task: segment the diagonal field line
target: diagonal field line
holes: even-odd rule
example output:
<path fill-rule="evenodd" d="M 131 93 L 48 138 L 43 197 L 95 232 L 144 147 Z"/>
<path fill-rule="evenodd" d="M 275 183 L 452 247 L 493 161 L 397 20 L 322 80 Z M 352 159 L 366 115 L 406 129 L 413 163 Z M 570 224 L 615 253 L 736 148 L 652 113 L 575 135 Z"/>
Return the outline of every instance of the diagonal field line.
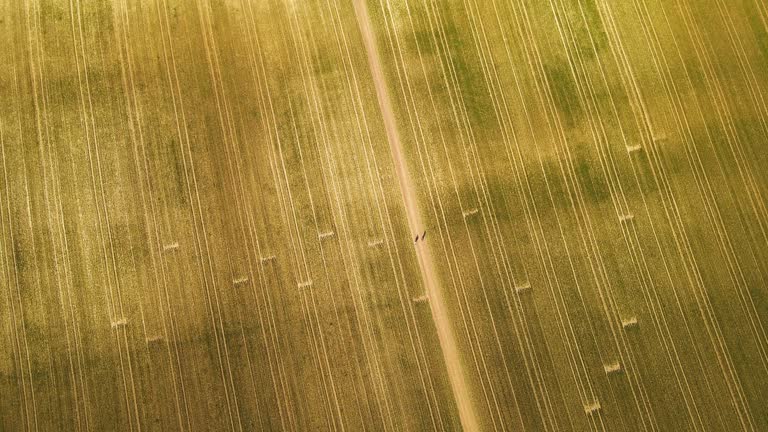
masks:
<path fill-rule="evenodd" d="M 427 242 L 418 242 L 415 247 L 420 271 L 427 295 L 433 320 L 436 328 L 441 350 L 446 366 L 453 394 L 456 401 L 463 430 L 471 432 L 480 430 L 471 392 L 468 386 L 457 344 L 454 330 L 447 312 L 439 284 L 439 280 Z M 395 120 L 395 116 L 392 107 L 367 8 L 364 0 L 354 0 L 354 7 L 356 17 L 366 51 L 367 57 L 395 168 L 401 194 L 403 199 L 410 232 L 423 232 L 424 223 L 416 205 L 416 191 L 410 178 Z"/>

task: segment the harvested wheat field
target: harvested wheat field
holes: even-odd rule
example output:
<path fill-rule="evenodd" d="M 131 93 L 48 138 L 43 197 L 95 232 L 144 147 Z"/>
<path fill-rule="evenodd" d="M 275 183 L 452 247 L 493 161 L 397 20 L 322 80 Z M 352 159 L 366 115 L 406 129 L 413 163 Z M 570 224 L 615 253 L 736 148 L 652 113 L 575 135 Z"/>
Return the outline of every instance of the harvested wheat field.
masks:
<path fill-rule="evenodd" d="M 0 0 L 0 431 L 414 431 L 768 431 L 768 4 L 763 0 Z"/>

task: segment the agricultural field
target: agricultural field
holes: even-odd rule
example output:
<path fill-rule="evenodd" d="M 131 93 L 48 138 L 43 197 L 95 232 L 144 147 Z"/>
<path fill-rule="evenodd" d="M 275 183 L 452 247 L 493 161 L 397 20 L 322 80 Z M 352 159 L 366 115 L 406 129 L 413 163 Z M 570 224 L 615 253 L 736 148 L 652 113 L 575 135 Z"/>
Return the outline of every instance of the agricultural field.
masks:
<path fill-rule="evenodd" d="M 724 431 L 768 431 L 768 4 L 755 0 L 0 0 L 0 431 Z"/>

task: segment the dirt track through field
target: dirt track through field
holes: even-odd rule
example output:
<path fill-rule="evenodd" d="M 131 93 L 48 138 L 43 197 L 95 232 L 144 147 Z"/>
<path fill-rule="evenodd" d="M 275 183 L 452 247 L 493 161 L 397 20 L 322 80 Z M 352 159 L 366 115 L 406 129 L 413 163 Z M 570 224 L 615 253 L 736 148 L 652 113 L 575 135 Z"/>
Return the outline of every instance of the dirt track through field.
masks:
<path fill-rule="evenodd" d="M 423 282 L 446 366 L 463 428 L 467 431 L 481 431 L 472 401 L 472 396 L 468 386 L 455 336 L 455 331 L 449 317 L 434 262 L 430 252 L 429 242 L 420 239 L 414 243 Z M 405 208 L 409 226 L 414 237 L 418 237 L 426 230 L 417 205 L 416 190 L 410 175 L 397 128 L 396 121 L 378 53 L 375 39 L 371 26 L 366 4 L 361 0 L 354 0 L 356 14 L 366 51 L 374 85 L 397 177 Z"/>

